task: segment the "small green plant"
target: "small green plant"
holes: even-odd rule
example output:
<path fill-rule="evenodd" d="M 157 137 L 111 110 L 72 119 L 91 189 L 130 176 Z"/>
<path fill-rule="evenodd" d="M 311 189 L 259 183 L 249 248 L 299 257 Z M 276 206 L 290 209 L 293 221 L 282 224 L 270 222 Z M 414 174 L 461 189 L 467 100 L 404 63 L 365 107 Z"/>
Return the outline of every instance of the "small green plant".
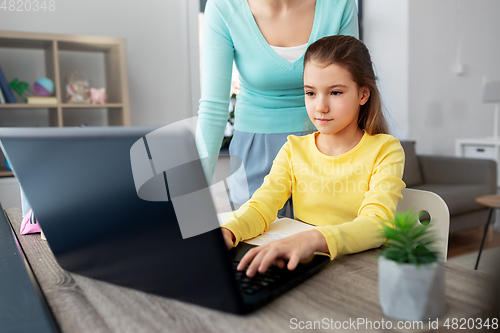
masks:
<path fill-rule="evenodd" d="M 419 215 L 410 210 L 406 212 L 397 212 L 394 218 L 391 222 L 395 228 L 385 225 L 383 227 L 382 234 L 387 240 L 385 244 L 386 248 L 380 251 L 378 255 L 400 263 L 411 263 L 416 265 L 432 263 L 438 261 L 439 256 L 438 252 L 433 249 L 434 237 L 425 225 L 422 225 L 419 221 Z"/>
<path fill-rule="evenodd" d="M 30 85 L 26 82 L 21 81 L 20 82 L 18 78 L 14 78 L 9 84 L 9 87 L 15 92 L 16 92 L 19 97 L 26 103 L 27 103 L 27 96 L 31 96 L 33 95 L 29 90 Z"/>

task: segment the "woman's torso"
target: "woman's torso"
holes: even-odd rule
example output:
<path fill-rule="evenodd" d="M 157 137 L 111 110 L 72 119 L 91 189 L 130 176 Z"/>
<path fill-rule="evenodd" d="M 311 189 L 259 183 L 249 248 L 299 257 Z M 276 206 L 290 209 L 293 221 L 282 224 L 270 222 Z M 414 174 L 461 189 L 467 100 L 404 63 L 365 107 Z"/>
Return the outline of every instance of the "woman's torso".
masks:
<path fill-rule="evenodd" d="M 237 105 L 235 111 L 235 129 L 242 131 L 254 133 L 281 133 L 302 131 L 304 123 L 307 118 L 304 104 L 302 75 L 303 71 L 303 56 L 291 63 L 279 56 L 271 47 L 258 26 L 247 0 L 219 0 L 220 5 L 230 6 L 231 17 L 227 21 L 227 28 L 234 47 L 234 60 L 240 74 L 240 92 L 237 97 Z M 345 14 L 346 8 L 351 4 L 351 0 L 317 0 L 314 9 L 314 18 L 307 42 L 308 45 L 320 38 L 325 36 L 351 32 L 357 36 L 357 17 L 351 18 L 356 20 L 356 27 L 354 31 L 343 30 L 347 24 Z M 277 43 L 284 45 L 277 37 Z"/>

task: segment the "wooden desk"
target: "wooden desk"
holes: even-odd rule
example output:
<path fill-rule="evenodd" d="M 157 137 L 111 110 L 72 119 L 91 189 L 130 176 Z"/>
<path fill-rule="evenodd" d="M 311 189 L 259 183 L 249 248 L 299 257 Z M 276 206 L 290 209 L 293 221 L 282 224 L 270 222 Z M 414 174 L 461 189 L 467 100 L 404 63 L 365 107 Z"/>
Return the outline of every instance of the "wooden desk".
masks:
<path fill-rule="evenodd" d="M 232 315 L 113 285 L 63 271 L 57 263 L 46 241 L 42 241 L 39 234 L 19 236 L 21 217 L 20 208 L 6 209 L 6 214 L 17 236 L 34 273 L 63 332 L 212 332 L 289 332 L 300 321 L 320 321 L 357 322 L 358 318 L 374 323 L 384 321 L 385 325 L 392 325 L 392 331 L 413 332 L 428 331 L 428 322 L 423 323 L 423 329 L 397 329 L 398 320 L 390 320 L 383 315 L 378 298 L 378 282 L 377 261 L 374 250 L 335 259 L 316 275 L 258 311 L 246 316 Z M 449 318 L 492 318 L 488 305 L 492 297 L 491 288 L 494 278 L 484 273 L 446 264 L 446 278 L 447 316 L 438 320 L 443 331 L 449 331 L 441 325 Z M 360 332 L 373 331 L 362 325 L 357 327 Z M 333 331 L 333 323 L 331 327 L 324 331 Z"/>

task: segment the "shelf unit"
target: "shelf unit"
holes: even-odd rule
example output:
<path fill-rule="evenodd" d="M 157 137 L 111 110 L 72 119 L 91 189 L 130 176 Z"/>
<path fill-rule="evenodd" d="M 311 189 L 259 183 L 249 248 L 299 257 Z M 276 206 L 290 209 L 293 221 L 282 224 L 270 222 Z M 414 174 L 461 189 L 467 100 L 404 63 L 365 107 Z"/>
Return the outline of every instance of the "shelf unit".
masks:
<path fill-rule="evenodd" d="M 130 126 L 130 113 L 128 83 L 126 49 L 126 39 L 95 36 L 90 36 L 4 31 L 0 31 L 0 49 L 7 49 L 17 55 L 27 51 L 33 53 L 42 53 L 44 58 L 43 65 L 36 65 L 43 68 L 36 68 L 38 72 L 43 71 L 47 77 L 54 82 L 54 93 L 59 103 L 52 105 L 37 105 L 21 103 L 0 104 L 0 113 L 11 112 L 23 110 L 21 115 L 15 115 L 22 118 L 16 122 L 24 126 L 30 126 L 27 118 L 39 117 L 38 110 L 47 110 L 48 118 L 48 126 L 61 127 L 71 125 L 65 122 L 65 113 L 72 113 L 79 109 L 79 116 L 84 122 L 86 110 L 90 113 L 100 109 L 105 110 L 106 114 L 105 118 L 108 126 Z M 99 105 L 87 104 L 66 103 L 65 88 L 67 82 L 61 70 L 60 56 L 68 53 L 80 55 L 85 54 L 97 57 L 103 63 L 97 64 L 100 68 L 104 68 L 104 78 L 106 91 L 108 96 L 107 103 Z M 11 172 L 4 166 L 3 157 L 0 151 L 0 177 L 13 176 Z M 5 64 L 0 58 L 0 67 L 6 72 Z M 77 60 L 72 66 L 76 69 L 80 68 Z M 0 126 L 13 126 L 4 124 L 0 121 Z M 7 77 L 8 82 L 14 77 Z M 92 80 L 90 76 L 90 84 L 92 87 Z M 18 78 L 23 81 L 22 77 Z"/>
<path fill-rule="evenodd" d="M 36 105 L 20 103 L 6 104 L 0 104 L 0 111 L 22 109 L 30 110 L 41 109 L 48 109 L 49 119 L 49 126 L 65 127 L 64 111 L 69 112 L 76 109 L 88 110 L 103 109 L 107 110 L 107 126 L 130 126 L 130 113 L 126 53 L 126 43 L 124 39 L 107 37 L 35 33 L 8 31 L 0 31 L 0 48 L 41 50 L 44 54 L 45 62 L 45 76 L 54 82 L 55 94 L 59 103 L 52 105 Z M 101 105 L 65 103 L 65 90 L 66 82 L 61 73 L 60 54 L 67 51 L 81 53 L 90 53 L 103 55 L 104 62 L 106 89 L 108 97 L 108 103 Z M 78 63 L 73 66 L 78 69 Z"/>

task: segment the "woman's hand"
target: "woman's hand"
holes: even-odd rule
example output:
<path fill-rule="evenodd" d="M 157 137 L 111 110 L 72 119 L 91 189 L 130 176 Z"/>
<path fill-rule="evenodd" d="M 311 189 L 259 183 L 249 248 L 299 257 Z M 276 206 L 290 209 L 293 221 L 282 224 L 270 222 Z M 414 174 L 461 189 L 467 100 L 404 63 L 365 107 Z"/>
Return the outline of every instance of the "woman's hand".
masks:
<path fill-rule="evenodd" d="M 228 229 L 223 227 L 221 228 L 225 243 L 228 249 L 229 250 L 233 248 L 234 244 L 235 237 L 234 234 Z"/>
<path fill-rule="evenodd" d="M 285 260 L 288 260 L 287 268 L 293 271 L 301 260 L 307 259 L 313 255 L 315 251 L 328 252 L 327 244 L 323 235 L 318 230 L 311 230 L 292 235 L 288 237 L 267 243 L 261 246 L 253 248 L 245 254 L 238 265 L 237 270 L 242 271 L 249 264 L 250 264 L 246 271 L 246 275 L 250 277 L 254 276 L 257 272 L 264 273 L 273 262 L 282 269 L 285 265 Z"/>

